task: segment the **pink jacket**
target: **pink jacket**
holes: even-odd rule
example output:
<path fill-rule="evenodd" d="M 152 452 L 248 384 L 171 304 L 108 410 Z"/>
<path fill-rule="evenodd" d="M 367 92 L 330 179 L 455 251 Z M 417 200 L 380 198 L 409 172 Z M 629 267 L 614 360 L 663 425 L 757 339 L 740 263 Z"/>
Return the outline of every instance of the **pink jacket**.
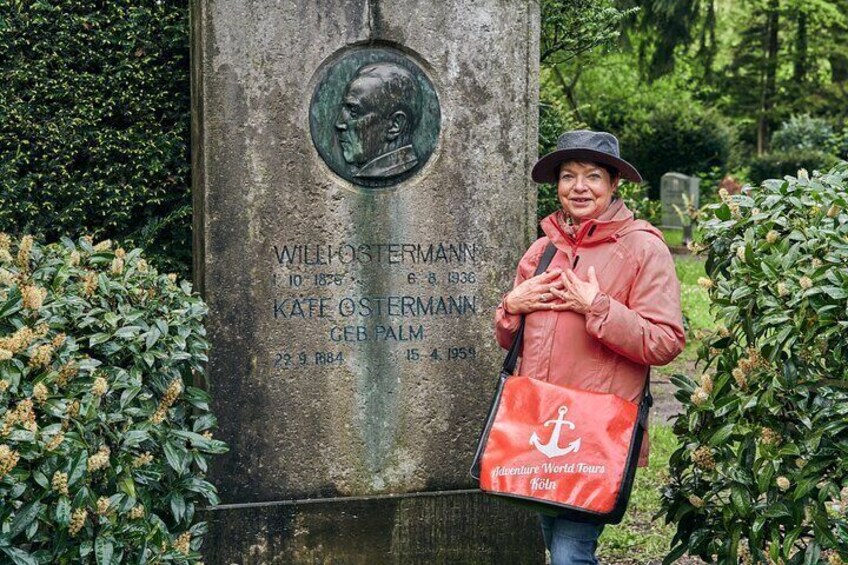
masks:
<path fill-rule="evenodd" d="M 646 221 L 636 220 L 621 200 L 615 200 L 601 218 L 584 221 L 579 227 L 564 225 L 561 211 L 544 218 L 540 225 L 546 235 L 532 244 L 518 265 L 515 286 L 532 276 L 549 241 L 558 249 L 548 269 L 572 267 L 578 277 L 588 280 L 587 268 L 594 265 L 600 290 L 586 316 L 572 311 L 553 312 L 539 311 L 527 315 L 521 364 L 517 373 L 576 388 L 611 393 L 637 403 L 642 393 L 648 366 L 669 364 L 683 349 L 685 342 L 680 301 L 680 287 L 673 260 L 660 231 Z M 502 347 L 509 348 L 520 323 L 520 316 L 507 314 L 501 304 L 496 311 L 496 337 Z M 639 459 L 639 466 L 647 465 L 648 443 L 646 433 Z"/>

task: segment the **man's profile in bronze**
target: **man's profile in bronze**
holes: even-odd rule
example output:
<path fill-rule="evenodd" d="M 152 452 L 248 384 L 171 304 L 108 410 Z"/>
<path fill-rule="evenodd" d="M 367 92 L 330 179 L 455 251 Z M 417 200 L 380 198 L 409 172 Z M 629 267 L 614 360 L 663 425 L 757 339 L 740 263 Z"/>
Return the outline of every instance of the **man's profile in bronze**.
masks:
<path fill-rule="evenodd" d="M 389 178 L 406 172 L 418 165 L 418 157 L 412 142 L 413 134 L 420 118 L 421 108 L 421 96 L 417 81 L 407 69 L 395 63 L 366 64 L 358 69 L 344 91 L 341 107 L 335 125 L 336 132 L 344 160 L 351 166 L 351 172 L 355 178 L 376 179 Z"/>

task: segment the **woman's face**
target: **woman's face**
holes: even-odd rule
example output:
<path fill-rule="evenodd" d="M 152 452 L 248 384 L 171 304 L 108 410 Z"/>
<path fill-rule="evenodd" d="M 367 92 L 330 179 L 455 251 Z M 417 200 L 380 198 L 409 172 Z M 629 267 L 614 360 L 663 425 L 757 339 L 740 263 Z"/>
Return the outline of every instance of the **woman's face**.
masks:
<path fill-rule="evenodd" d="M 618 185 L 618 177 L 611 179 L 608 171 L 604 168 L 593 163 L 572 161 L 565 161 L 560 168 L 558 186 L 558 198 L 562 207 L 573 219 L 575 223 L 579 223 L 586 219 L 597 218 L 606 210 Z"/>

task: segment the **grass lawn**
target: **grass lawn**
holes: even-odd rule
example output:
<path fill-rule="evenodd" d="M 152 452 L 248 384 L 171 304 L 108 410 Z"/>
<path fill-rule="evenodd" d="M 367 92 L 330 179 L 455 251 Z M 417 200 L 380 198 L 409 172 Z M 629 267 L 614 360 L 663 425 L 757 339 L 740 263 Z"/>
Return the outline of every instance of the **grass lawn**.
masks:
<path fill-rule="evenodd" d="M 664 238 L 667 245 L 672 246 L 680 246 L 684 245 L 683 233 L 683 228 L 662 228 L 661 230 Z M 692 237 L 696 241 L 701 241 L 700 230 L 697 227 L 693 230 Z"/>
<path fill-rule="evenodd" d="M 660 504 L 659 490 L 666 481 L 668 474 L 668 460 L 677 445 L 677 441 L 668 425 L 653 424 L 650 429 L 651 451 L 649 466 L 638 470 L 628 509 L 622 524 L 606 527 L 599 542 L 598 555 L 604 564 L 638 564 L 643 565 L 653 561 L 660 561 L 666 555 L 674 530 L 673 526 L 664 526 L 662 519 L 652 522 L 651 518 L 659 510 Z"/>
<path fill-rule="evenodd" d="M 689 325 L 688 329 L 690 335 L 696 331 L 711 328 L 715 325 L 715 321 L 709 309 L 709 298 L 707 292 L 697 284 L 698 278 L 706 276 L 703 259 L 695 256 L 675 256 L 675 264 L 678 278 L 681 284 L 681 304 L 684 315 Z"/>
<path fill-rule="evenodd" d="M 662 230 L 665 241 L 667 245 L 674 246 L 679 246 L 683 245 L 683 229 L 667 228 L 661 229 Z"/>

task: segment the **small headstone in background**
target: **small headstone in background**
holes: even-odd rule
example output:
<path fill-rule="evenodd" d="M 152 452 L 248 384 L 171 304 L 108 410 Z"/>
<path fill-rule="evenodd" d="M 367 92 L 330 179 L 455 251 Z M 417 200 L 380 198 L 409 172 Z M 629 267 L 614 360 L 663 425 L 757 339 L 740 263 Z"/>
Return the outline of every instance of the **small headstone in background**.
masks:
<path fill-rule="evenodd" d="M 699 192 L 700 178 L 692 177 L 679 173 L 671 172 L 663 175 L 661 179 L 661 187 L 660 191 L 662 210 L 662 226 L 672 228 L 682 228 L 690 223 L 682 221 L 681 212 L 685 214 L 690 206 L 698 209 L 699 203 Z"/>

